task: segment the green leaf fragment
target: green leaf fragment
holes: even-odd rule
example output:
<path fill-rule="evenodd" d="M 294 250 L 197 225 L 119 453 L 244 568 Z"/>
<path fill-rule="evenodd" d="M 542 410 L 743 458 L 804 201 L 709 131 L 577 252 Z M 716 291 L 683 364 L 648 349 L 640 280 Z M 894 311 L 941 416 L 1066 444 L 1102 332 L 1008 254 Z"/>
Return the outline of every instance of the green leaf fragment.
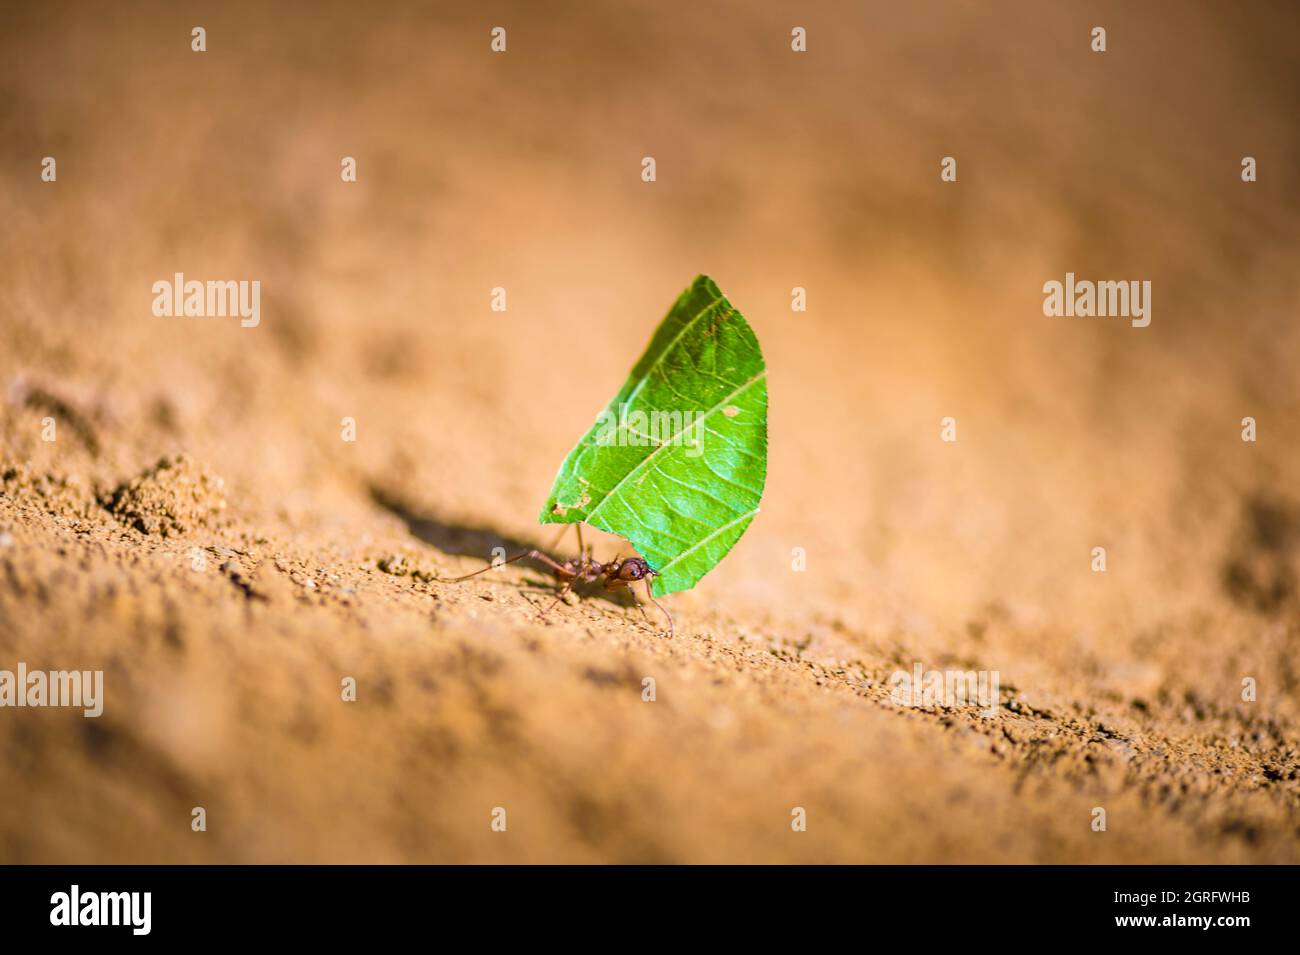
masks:
<path fill-rule="evenodd" d="M 691 588 L 729 552 L 758 511 L 766 476 L 767 426 L 766 367 L 754 331 L 709 277 L 701 275 L 675 302 L 624 385 L 562 464 L 540 519 L 541 523 L 585 523 L 626 538 L 657 573 L 652 586 L 656 597 Z"/>

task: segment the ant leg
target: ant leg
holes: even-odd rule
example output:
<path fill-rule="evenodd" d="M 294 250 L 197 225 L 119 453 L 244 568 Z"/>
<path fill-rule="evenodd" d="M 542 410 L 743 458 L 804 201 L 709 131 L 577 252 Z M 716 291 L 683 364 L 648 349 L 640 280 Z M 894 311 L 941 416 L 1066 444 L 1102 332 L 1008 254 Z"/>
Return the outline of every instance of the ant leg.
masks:
<path fill-rule="evenodd" d="M 559 551 L 559 546 L 567 533 L 570 525 L 562 525 L 559 533 L 549 548 L 550 552 L 554 553 Z"/>
<path fill-rule="evenodd" d="M 574 525 L 576 530 L 578 541 L 578 552 L 579 574 L 586 574 L 589 570 L 592 562 L 591 545 L 585 545 L 584 542 L 581 528 L 583 522 L 578 522 Z"/>
<path fill-rule="evenodd" d="M 503 561 L 499 564 L 490 564 L 486 567 L 466 575 L 453 578 L 448 578 L 441 581 L 447 583 L 463 581 L 487 572 L 498 567 L 527 558 L 533 559 L 545 564 L 558 574 L 566 577 L 571 575 L 569 570 L 541 551 L 535 549 L 517 555 Z"/>
<path fill-rule="evenodd" d="M 649 624 L 649 617 L 644 608 L 639 598 L 637 597 L 634 589 L 628 586 L 627 590 L 634 605 L 640 612 L 644 620 Z"/>
<path fill-rule="evenodd" d="M 573 585 L 573 579 L 567 579 L 552 603 L 542 612 L 543 617 L 548 614 L 557 604 L 561 602 L 566 594 L 569 593 Z"/>
<path fill-rule="evenodd" d="M 651 585 L 652 576 L 649 575 L 644 578 L 647 596 L 650 600 L 665 616 L 669 623 L 669 630 L 668 635 L 671 639 L 675 634 L 675 626 L 671 615 L 653 596 Z"/>

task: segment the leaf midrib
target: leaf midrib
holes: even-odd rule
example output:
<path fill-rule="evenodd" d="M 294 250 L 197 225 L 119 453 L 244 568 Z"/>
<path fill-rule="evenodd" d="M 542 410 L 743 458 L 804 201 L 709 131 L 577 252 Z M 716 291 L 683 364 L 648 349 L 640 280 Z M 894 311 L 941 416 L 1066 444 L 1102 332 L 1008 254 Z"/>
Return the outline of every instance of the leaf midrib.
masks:
<path fill-rule="evenodd" d="M 726 531 L 745 520 L 751 518 L 759 512 L 759 508 L 756 507 L 715 530 L 682 552 L 658 569 L 657 573 L 662 574 L 675 564 Z"/>
<path fill-rule="evenodd" d="M 590 521 L 620 488 L 627 481 L 650 463 L 665 448 L 673 447 L 675 442 L 689 429 L 684 427 L 667 441 L 659 445 L 631 469 L 612 487 L 605 493 L 595 507 L 586 513 L 584 520 Z M 707 419 L 713 414 L 758 382 L 766 378 L 767 369 L 765 369 L 751 378 L 697 418 L 691 428 L 699 427 L 699 423 Z"/>
<path fill-rule="evenodd" d="M 660 366 L 667 354 L 675 348 L 682 338 L 700 319 L 720 302 L 726 299 L 724 295 L 719 294 L 687 321 L 668 343 L 646 370 L 644 374 L 622 404 L 626 405 L 631 403 L 639 393 L 644 384 L 648 381 L 653 371 Z"/>

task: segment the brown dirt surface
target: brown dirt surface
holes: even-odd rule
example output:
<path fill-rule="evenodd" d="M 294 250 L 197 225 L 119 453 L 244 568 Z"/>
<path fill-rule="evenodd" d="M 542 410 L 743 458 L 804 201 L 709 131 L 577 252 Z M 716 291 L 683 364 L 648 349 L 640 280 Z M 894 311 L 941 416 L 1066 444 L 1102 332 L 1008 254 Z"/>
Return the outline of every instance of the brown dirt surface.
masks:
<path fill-rule="evenodd" d="M 104 715 L 59 708 L 0 708 L 0 862 L 1300 862 L 1300 401 L 1300 311 L 1296 7 L 1284 3 L 1000 4 L 821 4 L 798 12 L 810 50 L 790 52 L 791 11 L 733 1 L 725 4 L 497 4 L 487 12 L 348 5 L 6 4 L 0 46 L 0 668 L 103 669 Z M 771 452 L 764 510 L 735 550 L 692 592 L 670 597 L 675 638 L 623 600 L 589 592 L 548 612 L 550 578 L 523 564 L 452 585 L 502 547 L 552 546 L 535 519 L 558 464 L 616 389 L 672 299 L 700 271 L 711 273 L 756 328 L 769 363 Z M 1042 283 L 1065 275 L 1153 281 L 1153 324 L 1042 316 Z M 174 275 L 262 282 L 261 321 L 152 315 L 152 284 Z M 894 704 L 888 680 L 913 667 L 999 672 L 997 709 Z M 1088 50 L 1094 20 L 1109 27 L 1109 52 Z M 489 28 L 508 26 L 508 53 L 489 53 Z M 1259 158 L 1259 182 L 1240 181 L 1241 156 Z M 939 182 L 944 155 L 959 158 L 958 182 Z M 358 158 L 358 182 L 340 181 L 341 156 Z M 791 313 L 792 287 L 808 288 L 808 312 Z M 640 181 L 642 156 L 657 157 L 657 182 Z M 189 50 L 194 25 L 207 28 L 208 52 Z M 488 309 L 493 287 L 508 289 L 508 311 Z M 1242 417 L 1258 420 L 1259 441 L 1240 440 Z M 45 155 L 57 157 L 57 182 L 39 179 Z"/>

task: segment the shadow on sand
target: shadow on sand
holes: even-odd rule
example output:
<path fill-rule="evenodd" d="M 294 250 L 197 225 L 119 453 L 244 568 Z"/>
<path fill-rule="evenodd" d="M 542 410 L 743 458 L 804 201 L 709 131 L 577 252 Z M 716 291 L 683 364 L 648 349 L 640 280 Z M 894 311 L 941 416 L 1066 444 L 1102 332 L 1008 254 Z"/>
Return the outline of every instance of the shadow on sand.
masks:
<path fill-rule="evenodd" d="M 569 550 L 557 554 L 536 541 L 527 541 L 507 535 L 493 528 L 446 522 L 426 513 L 416 513 L 404 502 L 376 486 L 370 486 L 370 496 L 376 504 L 403 521 L 413 536 L 449 555 L 478 559 L 485 564 L 492 560 L 494 548 L 503 548 L 507 558 L 534 549 L 540 550 L 561 561 L 573 556 L 574 539 L 568 540 Z M 578 584 L 572 589 L 584 597 L 598 597 L 621 607 L 629 607 L 631 598 L 618 591 L 608 591 L 598 584 Z M 555 592 L 558 583 L 549 571 L 536 565 L 520 562 L 531 570 L 542 570 L 542 576 L 528 581 L 529 585 Z M 467 574 L 479 568 L 467 566 L 455 572 Z"/>

